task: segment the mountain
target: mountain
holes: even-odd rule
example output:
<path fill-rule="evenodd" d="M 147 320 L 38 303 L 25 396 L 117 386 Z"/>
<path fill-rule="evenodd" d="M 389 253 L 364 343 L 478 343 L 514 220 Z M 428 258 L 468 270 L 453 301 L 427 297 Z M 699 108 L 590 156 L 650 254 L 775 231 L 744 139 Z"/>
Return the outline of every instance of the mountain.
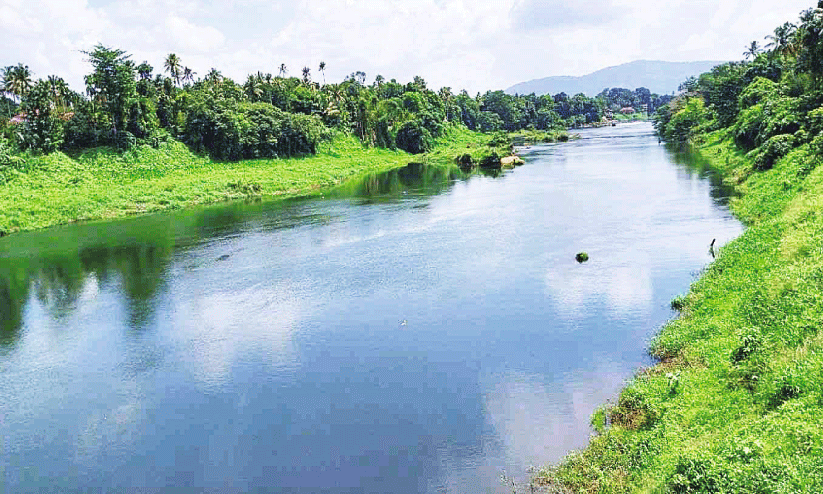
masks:
<path fill-rule="evenodd" d="M 663 95 L 677 91 L 679 85 L 690 77 L 699 75 L 724 62 L 712 61 L 682 62 L 670 62 L 642 60 L 605 68 L 584 76 L 555 76 L 519 83 L 507 89 L 506 94 L 555 94 L 564 92 L 571 96 L 582 92 L 591 98 L 606 88 L 624 88 L 633 90 L 639 87 L 645 87 L 653 93 Z"/>

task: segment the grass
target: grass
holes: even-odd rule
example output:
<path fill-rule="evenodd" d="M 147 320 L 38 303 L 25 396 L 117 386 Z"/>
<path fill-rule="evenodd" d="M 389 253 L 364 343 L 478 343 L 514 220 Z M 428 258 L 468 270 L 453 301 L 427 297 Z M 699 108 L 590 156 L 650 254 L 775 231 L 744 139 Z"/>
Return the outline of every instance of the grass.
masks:
<path fill-rule="evenodd" d="M 401 151 L 364 147 L 356 138 L 341 136 L 321 145 L 317 155 L 302 158 L 249 160 L 236 162 L 219 162 L 194 154 L 184 145 L 175 141 L 162 144 L 158 149 L 143 145 L 122 153 L 109 148 L 95 148 L 72 156 L 59 152 L 43 156 L 27 156 L 17 169 L 0 169 L 0 232 L 11 233 L 86 220 L 109 219 L 129 215 L 173 209 L 249 197 L 274 198 L 308 194 L 334 186 L 358 174 L 383 171 L 401 167 L 415 160 L 436 164 L 452 164 L 460 149 L 488 149 L 489 136 L 463 129 L 450 129 L 430 154 L 415 157 Z"/>
<path fill-rule="evenodd" d="M 569 455 L 560 465 L 541 470 L 537 480 L 559 492 L 749 492 L 756 493 L 823 492 L 823 334 L 820 330 L 823 319 L 823 168 L 820 157 L 811 153 L 806 145 L 794 150 L 767 172 L 759 172 L 722 131 L 707 135 L 699 147 L 700 153 L 742 193 L 731 202 L 732 210 L 749 226 L 744 234 L 721 249 L 717 259 L 676 303 L 681 315 L 663 328 L 649 349 L 661 363 L 638 373 L 622 392 L 616 404 L 600 410 L 594 420 L 602 423 L 608 415 L 611 425 L 597 434 L 586 449 Z"/>

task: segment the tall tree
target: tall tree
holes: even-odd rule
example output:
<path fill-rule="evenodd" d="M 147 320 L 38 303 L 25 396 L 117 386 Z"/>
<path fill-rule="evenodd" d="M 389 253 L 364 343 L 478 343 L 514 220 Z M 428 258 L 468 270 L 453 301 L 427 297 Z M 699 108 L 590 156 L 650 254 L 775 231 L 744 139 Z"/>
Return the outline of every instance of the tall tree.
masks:
<path fill-rule="evenodd" d="M 757 41 L 752 41 L 745 52 L 743 52 L 743 56 L 748 60 L 750 58 L 755 59 L 759 53 L 761 53 L 762 49 Z"/>
<path fill-rule="evenodd" d="M 84 52 L 88 57 L 94 69 L 93 73 L 85 77 L 88 94 L 95 100 L 99 101 L 105 112 L 109 114 L 115 135 L 120 130 L 125 129 L 128 107 L 136 97 L 135 66 L 124 51 L 97 45 L 91 52 Z"/>
<path fill-rule="evenodd" d="M 5 69 L 3 89 L 6 93 L 11 94 L 19 103 L 32 86 L 32 74 L 28 66 L 20 63 L 15 66 L 10 66 Z"/>
<path fill-rule="evenodd" d="M 321 61 L 319 65 L 319 69 L 323 76 L 323 83 L 325 86 L 325 71 L 326 63 L 323 61 Z"/>
<path fill-rule="evenodd" d="M 153 67 L 145 61 L 138 66 L 137 67 L 137 72 L 141 80 L 150 80 L 152 77 Z"/>
<path fill-rule="evenodd" d="M 305 66 L 302 70 L 302 79 L 305 84 L 307 84 L 311 82 L 310 72 L 310 68 Z"/>
<path fill-rule="evenodd" d="M 170 53 L 167 57 L 164 63 L 165 70 L 169 73 L 170 77 L 179 85 L 181 79 L 182 73 L 182 67 L 180 59 L 176 54 Z"/>
<path fill-rule="evenodd" d="M 279 67 L 279 76 L 281 77 L 285 77 L 287 74 L 287 68 L 285 64 L 284 63 L 280 63 L 282 64 Z"/>
<path fill-rule="evenodd" d="M 793 54 L 794 49 L 793 40 L 797 28 L 792 22 L 787 22 L 782 25 L 777 27 L 772 35 L 768 35 L 764 38 L 770 42 L 764 48 L 770 49 L 775 53 L 780 55 L 787 54 Z"/>
<path fill-rule="evenodd" d="M 184 83 L 187 82 L 193 82 L 194 80 L 194 76 L 197 74 L 188 67 L 184 67 L 182 71 L 182 74 L 181 79 Z"/>

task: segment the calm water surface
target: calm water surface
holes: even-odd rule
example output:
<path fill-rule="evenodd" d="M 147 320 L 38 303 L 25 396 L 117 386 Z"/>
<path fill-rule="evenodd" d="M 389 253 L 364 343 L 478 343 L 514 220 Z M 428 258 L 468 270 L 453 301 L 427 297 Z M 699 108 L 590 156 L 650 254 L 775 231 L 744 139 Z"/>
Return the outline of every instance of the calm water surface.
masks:
<path fill-rule="evenodd" d="M 647 124 L 583 131 L 581 141 L 524 149 L 527 165 L 495 177 L 418 166 L 354 182 L 324 197 L 273 203 L 232 204 L 181 213 L 67 227 L 0 239 L 0 492 L 80 491 L 115 492 L 134 485 L 150 491 L 173 486 L 176 492 L 508 492 L 499 475 L 523 479 L 529 466 L 553 461 L 587 443 L 592 409 L 612 398 L 637 367 L 650 363 L 644 349 L 659 326 L 673 315 L 668 305 L 711 259 L 707 247 L 714 237 L 720 245 L 742 232 L 726 208 L 728 191 L 692 157 L 673 154 L 660 145 Z M 592 259 L 581 266 L 573 256 L 584 249 Z"/>

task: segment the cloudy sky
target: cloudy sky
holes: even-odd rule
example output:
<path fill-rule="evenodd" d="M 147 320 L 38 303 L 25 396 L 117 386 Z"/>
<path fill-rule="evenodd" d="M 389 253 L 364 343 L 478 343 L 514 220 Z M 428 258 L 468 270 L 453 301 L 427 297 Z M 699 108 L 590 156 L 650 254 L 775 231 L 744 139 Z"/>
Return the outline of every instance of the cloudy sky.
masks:
<path fill-rule="evenodd" d="M 101 43 L 127 51 L 137 63 L 147 60 L 158 72 L 167 53 L 174 52 L 200 76 L 213 67 L 241 82 L 247 74 L 259 71 L 277 74 L 280 63 L 286 64 L 290 75 L 299 75 L 301 67 L 311 67 L 314 80 L 324 79 L 317 69 L 321 60 L 326 62 L 325 80 L 335 83 L 354 71 L 364 71 L 371 82 L 376 74 L 405 83 L 420 74 L 432 87 L 447 86 L 474 92 L 504 88 L 521 81 L 554 75 L 581 75 L 606 67 L 640 59 L 673 61 L 738 60 L 750 41 L 761 40 L 783 21 L 797 21 L 799 12 L 816 4 L 813 0 L 671 0 L 663 2 L 614 0 L 325 0 L 0 0 L 1 66 L 24 62 L 39 78 L 55 73 L 64 77 L 75 90 L 82 90 L 82 76 L 90 71 L 82 51 Z"/>

